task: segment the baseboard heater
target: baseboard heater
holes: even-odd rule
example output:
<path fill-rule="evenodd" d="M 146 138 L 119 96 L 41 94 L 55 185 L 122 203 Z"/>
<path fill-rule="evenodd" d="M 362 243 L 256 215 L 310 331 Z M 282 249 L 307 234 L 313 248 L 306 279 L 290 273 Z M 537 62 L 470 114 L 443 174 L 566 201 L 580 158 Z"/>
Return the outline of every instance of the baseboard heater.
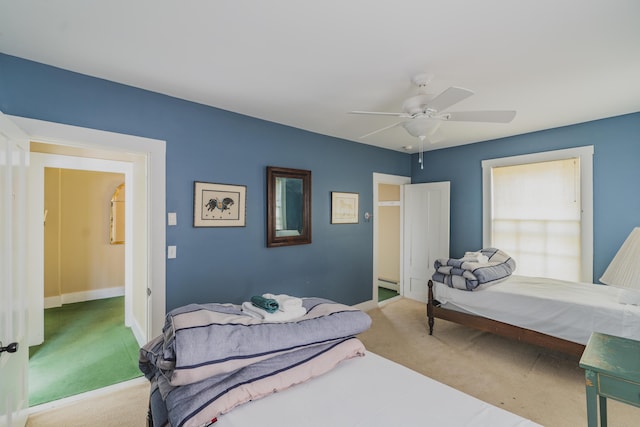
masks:
<path fill-rule="evenodd" d="M 398 281 L 382 278 L 378 278 L 378 286 L 384 288 L 392 290 L 399 292 L 399 285 Z"/>

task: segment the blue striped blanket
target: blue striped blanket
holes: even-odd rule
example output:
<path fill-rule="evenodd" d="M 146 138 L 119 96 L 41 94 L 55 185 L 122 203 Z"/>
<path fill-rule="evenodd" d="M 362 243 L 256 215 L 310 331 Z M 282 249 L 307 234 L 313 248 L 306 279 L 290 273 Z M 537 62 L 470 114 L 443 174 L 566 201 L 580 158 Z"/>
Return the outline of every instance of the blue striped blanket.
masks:
<path fill-rule="evenodd" d="M 321 298 L 303 298 L 303 307 L 308 311 L 305 315 L 292 321 L 276 323 L 253 318 L 245 314 L 238 305 L 213 303 L 200 305 L 192 304 L 174 310 L 167 314 L 163 334 L 150 342 L 141 349 L 139 365 L 141 370 L 150 379 L 158 369 L 172 386 L 190 384 L 215 375 L 232 372 L 251 364 L 309 346 L 324 344 L 334 340 L 359 334 L 370 327 L 371 319 L 367 314 L 358 309 Z"/>
<path fill-rule="evenodd" d="M 195 427 L 209 424 L 236 406 L 303 382 L 329 371 L 343 360 L 365 355 L 365 347 L 355 336 L 370 327 L 371 319 L 366 313 L 352 307 L 321 298 L 301 298 L 307 313 L 303 316 L 287 322 L 269 322 L 249 316 L 241 310 L 241 306 L 232 304 L 191 304 L 172 311 L 167 315 L 163 334 L 148 342 L 140 351 L 139 367 L 151 383 L 150 408 L 154 426 Z"/>
<path fill-rule="evenodd" d="M 482 285 L 493 284 L 505 279 L 511 275 L 515 269 L 516 265 L 515 260 L 501 250 L 494 248 L 481 249 L 480 253 L 488 258 L 488 262 L 476 262 L 467 258 L 454 259 L 452 258 L 436 260 L 434 264 L 435 272 L 432 277 L 434 281 L 446 284 L 447 286 L 458 289 L 471 291 Z"/>
<path fill-rule="evenodd" d="M 164 376 L 158 375 L 151 380 L 150 403 L 153 426 L 192 427 L 200 427 L 212 424 L 219 418 L 239 405 L 245 404 L 304 382 L 324 374 L 336 367 L 341 361 L 365 355 L 364 345 L 355 337 L 349 337 L 330 343 L 307 347 L 246 366 L 232 373 L 215 375 L 195 383 L 176 387 L 170 386 Z M 284 414 L 265 414 L 263 425 L 273 425 Z"/>

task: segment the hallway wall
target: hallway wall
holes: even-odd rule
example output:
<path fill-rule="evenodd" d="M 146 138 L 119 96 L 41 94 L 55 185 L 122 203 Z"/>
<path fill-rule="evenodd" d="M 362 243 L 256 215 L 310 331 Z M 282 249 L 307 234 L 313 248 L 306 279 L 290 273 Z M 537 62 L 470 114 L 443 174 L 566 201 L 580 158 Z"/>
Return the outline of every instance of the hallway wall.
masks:
<path fill-rule="evenodd" d="M 57 305 L 61 302 L 73 302 L 103 296 L 105 291 L 111 294 L 119 291 L 113 288 L 121 288 L 124 294 L 124 245 L 111 245 L 109 241 L 110 201 L 114 191 L 118 185 L 124 182 L 124 174 L 53 168 L 45 168 L 45 207 L 47 214 L 45 225 L 45 298 L 49 298 L 47 306 Z"/>
<path fill-rule="evenodd" d="M 379 203 L 384 202 L 398 202 L 393 205 L 378 206 L 378 230 L 379 234 L 378 241 L 378 279 L 399 283 L 400 281 L 400 223 L 400 185 L 379 184 L 378 195 Z"/>

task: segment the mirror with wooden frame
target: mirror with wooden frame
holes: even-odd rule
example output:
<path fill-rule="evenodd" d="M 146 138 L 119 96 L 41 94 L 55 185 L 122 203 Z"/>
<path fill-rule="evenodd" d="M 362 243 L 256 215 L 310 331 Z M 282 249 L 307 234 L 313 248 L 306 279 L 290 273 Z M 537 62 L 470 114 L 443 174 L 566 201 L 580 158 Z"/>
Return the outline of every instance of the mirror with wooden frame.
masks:
<path fill-rule="evenodd" d="M 268 166 L 267 171 L 267 247 L 273 247 L 311 243 L 311 171 Z"/>

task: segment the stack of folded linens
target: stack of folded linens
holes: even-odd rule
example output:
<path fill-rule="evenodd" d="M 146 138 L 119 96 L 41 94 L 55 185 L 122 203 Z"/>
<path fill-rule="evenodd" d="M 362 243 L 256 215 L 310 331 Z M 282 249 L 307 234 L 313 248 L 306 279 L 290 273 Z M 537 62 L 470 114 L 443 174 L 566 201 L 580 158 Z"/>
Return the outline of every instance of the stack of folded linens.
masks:
<path fill-rule="evenodd" d="M 277 322 L 290 321 L 301 317 L 306 314 L 306 310 L 302 303 L 302 299 L 283 294 L 277 295 L 268 293 L 260 296 L 256 296 L 252 297 L 250 302 L 244 302 L 242 305 L 242 311 L 248 315 L 256 318 L 271 322 Z"/>
<path fill-rule="evenodd" d="M 327 372 L 343 360 L 364 355 L 365 347 L 355 336 L 369 328 L 371 320 L 367 314 L 355 308 L 321 298 L 295 298 L 284 295 L 264 294 L 263 298 L 278 301 L 278 311 L 268 314 L 276 314 L 282 308 L 293 310 L 304 309 L 304 314 L 292 320 L 273 321 L 248 315 L 243 305 L 223 304 L 188 305 L 172 311 L 167 316 L 162 335 L 147 343 L 140 351 L 140 368 L 151 383 L 150 407 L 154 426 L 200 426 L 212 422 L 238 405 L 295 385 Z"/>
<path fill-rule="evenodd" d="M 445 284 L 450 287 L 463 290 L 472 291 L 479 288 L 500 282 L 506 279 L 515 271 L 516 265 L 515 260 L 503 251 L 495 248 L 486 248 L 476 252 L 466 252 L 464 257 L 458 259 L 450 258 L 437 259 L 434 263 L 435 272 L 432 276 L 432 280 Z"/>

